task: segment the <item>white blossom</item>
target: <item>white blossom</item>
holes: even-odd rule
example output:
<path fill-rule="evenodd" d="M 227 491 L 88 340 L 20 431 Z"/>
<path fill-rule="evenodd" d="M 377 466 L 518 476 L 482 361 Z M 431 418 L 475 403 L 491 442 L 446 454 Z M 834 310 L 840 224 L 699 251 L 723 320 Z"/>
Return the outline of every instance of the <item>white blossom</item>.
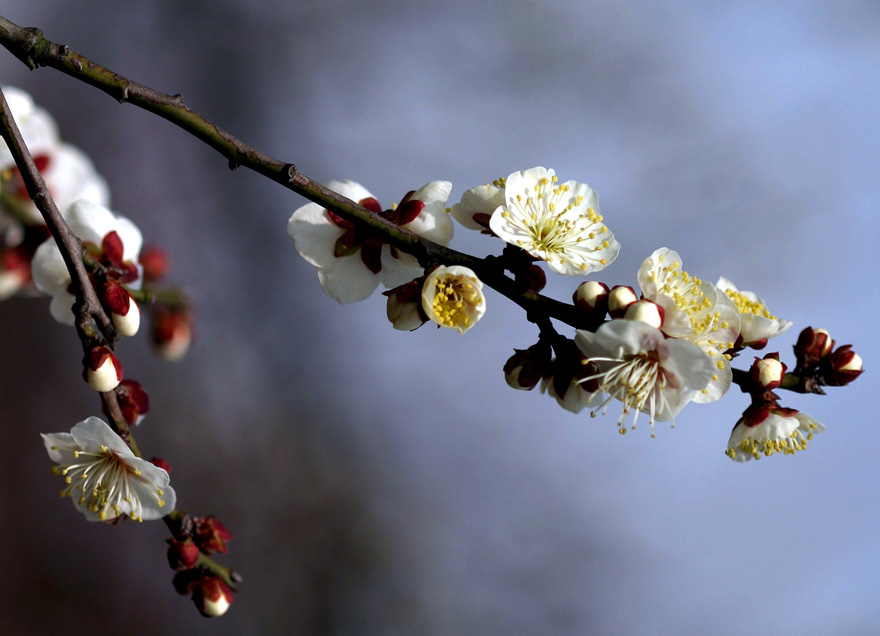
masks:
<path fill-rule="evenodd" d="M 73 233 L 85 243 L 89 243 L 98 248 L 107 247 L 106 254 L 113 262 L 114 266 L 127 268 L 130 273 L 125 282 L 130 288 L 139 289 L 141 282 L 141 270 L 137 262 L 143 240 L 140 230 L 127 218 L 115 216 L 109 209 L 95 203 L 80 199 L 61 214 Z M 32 275 L 37 288 L 41 291 L 52 296 L 50 312 L 57 321 L 66 324 L 73 324 L 74 316 L 71 308 L 75 299 L 68 290 L 71 280 L 59 249 L 53 240 L 48 240 L 37 248 L 32 263 Z M 115 249 L 111 252 L 109 247 L 121 247 L 121 252 L 117 254 Z M 109 241 L 115 233 L 116 240 Z"/>
<path fill-rule="evenodd" d="M 745 462 L 754 459 L 760 459 L 761 454 L 768 456 L 778 453 L 789 455 L 805 449 L 809 440 L 815 435 L 825 431 L 825 427 L 811 416 L 793 409 L 774 408 L 764 408 L 752 413 L 747 412 L 733 428 L 725 453 L 734 461 Z"/>
<path fill-rule="evenodd" d="M 731 299 L 740 315 L 743 345 L 758 344 L 760 349 L 767 339 L 777 336 L 789 329 L 793 324 L 789 321 L 781 319 L 770 313 L 762 299 L 752 292 L 738 290 L 736 286 L 727 278 L 721 277 L 717 284 L 717 289 Z"/>
<path fill-rule="evenodd" d="M 75 201 L 81 198 L 108 207 L 110 197 L 108 183 L 96 170 L 90 158 L 78 148 L 60 141 L 56 124 L 46 110 L 36 105 L 28 94 L 12 87 L 4 87 L 3 90 L 24 140 L 57 207 L 62 211 Z M 17 171 L 0 181 L 0 216 L 8 215 L 30 224 L 43 224 L 42 216 L 27 194 L 23 181 Z M 0 170 L 14 167 L 14 161 L 7 145 L 0 139 Z M 11 226 L 10 216 L 6 216 L 0 225 Z"/>
<path fill-rule="evenodd" d="M 600 214 L 597 194 L 588 186 L 571 180 L 560 185 L 554 171 L 539 167 L 513 173 L 505 179 L 504 192 L 505 202 L 493 212 L 489 225 L 492 231 L 504 241 L 520 247 L 533 256 L 545 261 L 554 272 L 569 275 L 584 275 L 603 269 L 616 259 L 621 246 L 604 224 Z"/>
<path fill-rule="evenodd" d="M 441 326 L 455 329 L 463 334 L 479 321 L 485 312 L 486 304 L 482 292 L 482 283 L 471 269 L 461 266 L 439 266 L 426 277 L 422 291 L 422 308 L 429 319 Z"/>
<path fill-rule="evenodd" d="M 726 393 L 732 382 L 730 363 L 731 355 L 726 352 L 734 347 L 740 329 L 740 319 L 733 302 L 710 283 L 691 275 L 682 268 L 681 259 L 677 252 L 666 248 L 660 248 L 644 261 L 638 272 L 638 280 L 643 296 L 661 306 L 665 313 L 662 329 L 668 336 L 694 343 L 710 357 L 715 368 L 709 382 L 693 400 L 699 403 L 707 403 L 717 400 Z"/>
<path fill-rule="evenodd" d="M 583 380 L 598 380 L 600 390 L 610 395 L 596 410 L 607 406 L 612 398 L 623 401 L 623 410 L 617 422 L 621 433 L 625 432 L 630 411 L 636 411 L 632 424 L 634 429 L 639 411 L 649 413 L 653 436 L 654 421 L 669 421 L 708 384 L 713 374 L 712 361 L 698 346 L 683 340 L 667 339 L 661 331 L 643 322 L 621 319 L 616 319 L 605 323 L 594 332 L 578 331 L 575 341 L 586 358 L 599 367 L 599 372 Z"/>
<path fill-rule="evenodd" d="M 387 288 L 398 287 L 423 273 L 416 259 L 362 232 L 352 224 L 329 212 L 319 204 L 310 203 L 295 211 L 288 223 L 287 232 L 299 254 L 309 263 L 318 269 L 319 282 L 326 293 L 339 303 L 350 303 L 366 299 L 380 283 Z M 398 208 L 418 209 L 418 215 L 401 225 L 417 234 L 445 246 L 453 236 L 453 225 L 445 206 L 451 187 L 448 181 L 436 181 L 427 184 L 410 195 Z M 332 181 L 326 184 L 328 188 L 360 204 L 373 212 L 394 219 L 394 212 L 385 213 L 373 195 L 361 185 L 352 181 Z"/>
<path fill-rule="evenodd" d="M 145 460 L 135 457 L 131 450 L 101 418 L 91 417 L 74 426 L 70 433 L 41 434 L 49 457 L 58 464 L 52 468 L 55 474 L 64 477 L 65 487 L 60 493 L 62 497 L 71 497 L 76 508 L 90 521 L 108 521 L 124 515 L 138 521 L 159 519 L 174 509 L 176 504 L 176 494 L 170 486 L 168 473 Z"/>

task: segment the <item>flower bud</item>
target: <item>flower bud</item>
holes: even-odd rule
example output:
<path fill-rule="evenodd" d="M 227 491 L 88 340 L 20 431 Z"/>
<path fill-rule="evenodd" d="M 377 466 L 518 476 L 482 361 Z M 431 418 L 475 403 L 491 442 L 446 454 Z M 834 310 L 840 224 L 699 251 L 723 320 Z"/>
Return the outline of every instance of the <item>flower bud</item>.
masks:
<path fill-rule="evenodd" d="M 156 310 L 153 320 L 151 334 L 154 345 L 161 356 L 170 361 L 177 361 L 185 355 L 192 341 L 192 317 L 188 310 L 170 309 L 166 307 Z"/>
<path fill-rule="evenodd" d="M 807 327 L 799 334 L 797 342 L 794 347 L 794 350 L 797 361 L 797 371 L 802 372 L 811 369 L 832 352 L 834 343 L 826 329 Z"/>
<path fill-rule="evenodd" d="M 428 320 L 421 308 L 421 296 L 423 279 L 418 279 L 382 293 L 387 296 L 386 314 L 394 329 L 404 331 L 412 331 L 419 328 Z"/>
<path fill-rule="evenodd" d="M 643 299 L 630 304 L 627 308 L 624 314 L 624 319 L 643 322 L 657 329 L 661 329 L 665 317 L 665 313 L 662 307 L 653 301 Z"/>
<path fill-rule="evenodd" d="M 628 307 L 639 299 L 632 288 L 628 286 L 619 285 L 612 288 L 608 297 L 608 312 L 612 318 L 620 318 L 624 316 Z"/>
<path fill-rule="evenodd" d="M 150 246 L 142 248 L 139 257 L 139 262 L 142 266 L 144 282 L 149 283 L 154 282 L 162 278 L 167 273 L 169 266 L 167 254 L 162 250 L 156 247 Z"/>
<path fill-rule="evenodd" d="M 609 289 L 605 284 L 595 281 L 585 281 L 579 285 L 573 295 L 573 301 L 576 307 L 581 311 L 599 320 L 604 319 L 608 309 Z"/>
<path fill-rule="evenodd" d="M 0 250 L 0 300 L 5 300 L 15 295 L 30 278 L 30 262 L 23 247 L 18 247 Z"/>
<path fill-rule="evenodd" d="M 149 398 L 140 383 L 134 380 L 122 380 L 116 390 L 118 403 L 124 419 L 129 426 L 136 425 L 140 423 L 144 416 L 149 410 Z"/>
<path fill-rule="evenodd" d="M 149 461 L 157 467 L 162 469 L 170 475 L 171 467 L 169 463 L 163 459 L 158 457 L 152 457 Z"/>
<path fill-rule="evenodd" d="M 772 354 L 768 354 L 762 359 L 756 358 L 750 370 L 750 378 L 765 391 L 771 391 L 777 388 L 784 378 L 787 368 L 785 364 L 779 361 L 777 352 Z"/>
<path fill-rule="evenodd" d="M 206 617 L 214 617 L 224 615 L 229 608 L 233 599 L 233 595 L 230 589 L 217 576 L 205 576 L 195 583 L 192 599 L 200 613 Z"/>
<path fill-rule="evenodd" d="M 84 379 L 92 389 L 101 392 L 111 391 L 118 386 L 123 375 L 121 363 L 111 351 L 103 346 L 93 347 L 85 361 Z"/>
<path fill-rule="evenodd" d="M 510 357 L 504 366 L 505 379 L 509 387 L 520 390 L 532 390 L 550 370 L 551 366 L 552 352 L 550 345 L 540 342 L 525 350 L 515 350 L 514 355 Z"/>
<path fill-rule="evenodd" d="M 517 274 L 516 281 L 526 287 L 527 291 L 537 293 L 544 289 L 547 282 L 546 275 L 543 269 L 536 264 L 531 264 L 527 269 L 524 274 Z"/>
<path fill-rule="evenodd" d="M 851 350 L 852 345 L 844 345 L 837 349 L 823 360 L 819 370 L 823 383 L 830 386 L 844 386 L 855 380 L 863 371 L 863 363 L 860 356 Z"/>
<path fill-rule="evenodd" d="M 207 554 L 214 552 L 228 553 L 228 549 L 225 543 L 233 538 L 231 534 L 222 523 L 212 516 L 202 518 L 194 518 L 194 522 L 193 537 L 200 549 Z"/>
<path fill-rule="evenodd" d="M 183 540 L 171 539 L 167 540 L 169 547 L 167 552 L 167 556 L 170 567 L 174 570 L 184 570 L 194 568 L 198 560 L 200 552 L 197 546 L 189 537 Z"/>

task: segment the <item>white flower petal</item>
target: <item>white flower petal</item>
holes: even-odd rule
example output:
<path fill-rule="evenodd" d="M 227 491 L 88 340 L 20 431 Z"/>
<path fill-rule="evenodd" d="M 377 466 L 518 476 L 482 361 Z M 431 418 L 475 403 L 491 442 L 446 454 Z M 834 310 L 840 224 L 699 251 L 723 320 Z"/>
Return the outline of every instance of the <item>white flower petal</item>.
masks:
<path fill-rule="evenodd" d="M 479 231 L 487 229 L 489 219 L 496 209 L 504 205 L 505 201 L 504 189 L 487 184 L 468 190 L 462 195 L 461 202 L 453 206 L 450 213 L 454 219 L 466 228 Z M 484 215 L 486 224 L 477 223 L 474 219 L 475 215 Z"/>
<path fill-rule="evenodd" d="M 322 288 L 330 297 L 342 304 L 346 304 L 363 300 L 370 296 L 379 284 L 379 279 L 362 263 L 359 252 L 352 256 L 337 259 L 335 266 L 331 269 L 321 267 L 318 271 L 318 277 Z"/>
<path fill-rule="evenodd" d="M 412 199 L 424 202 L 424 207 L 416 219 L 404 225 L 403 227 L 429 240 L 442 245 L 447 245 L 453 236 L 454 228 L 452 221 L 446 209 L 446 203 L 451 191 L 452 184 L 448 181 L 434 181 L 427 184 L 418 190 L 412 195 Z"/>

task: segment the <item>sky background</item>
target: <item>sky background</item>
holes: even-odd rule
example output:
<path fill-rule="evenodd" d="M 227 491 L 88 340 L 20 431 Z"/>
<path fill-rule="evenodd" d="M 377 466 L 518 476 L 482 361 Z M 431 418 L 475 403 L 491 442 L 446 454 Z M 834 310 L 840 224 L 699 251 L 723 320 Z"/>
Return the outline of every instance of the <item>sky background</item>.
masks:
<path fill-rule="evenodd" d="M 172 257 L 171 277 L 196 299 L 197 341 L 184 361 L 172 366 L 152 356 L 144 334 L 119 346 L 125 371 L 147 388 L 154 408 L 136 433 L 142 450 L 169 460 L 180 508 L 195 514 L 217 514 L 235 536 L 224 562 L 241 571 L 246 580 L 226 618 L 206 622 L 170 587 L 162 524 L 89 525 L 58 492 L 38 433 L 63 431 L 98 411 L 98 401 L 79 379 L 80 348 L 73 331 L 51 320 L 46 299 L 15 299 L 0 304 L 4 374 L 0 389 L 0 563 L 0 633 L 96 632 L 222 634 L 735 634 L 774 633 L 866 635 L 880 633 L 880 478 L 874 414 L 877 294 L 880 187 L 880 6 L 875 2 L 530 2 L 464 3 L 241 1 L 147 2 L 0 0 L 0 13 L 132 79 L 172 94 L 251 145 L 320 181 L 353 178 L 387 205 L 432 179 L 452 180 L 452 204 L 469 188 L 538 164 L 592 186 L 623 251 L 600 281 L 635 285 L 638 266 L 658 246 L 676 249 L 689 272 L 713 281 L 721 274 L 764 297 L 772 311 L 795 324 L 767 348 L 792 363 L 791 347 L 803 326 L 825 327 L 839 344 L 854 343 L 868 370 L 856 384 L 821 397 L 785 394 L 784 404 L 808 412 L 828 427 L 802 454 L 736 465 L 723 455 L 730 429 L 748 402 L 735 390 L 719 403 L 685 408 L 674 428 L 618 436 L 614 407 L 604 419 L 566 413 L 548 396 L 509 390 L 500 370 L 513 349 L 532 345 L 538 333 L 514 304 L 489 291 L 487 316 L 465 336 L 427 326 L 411 334 L 391 329 L 381 295 L 342 307 L 321 292 L 314 270 L 294 252 L 284 228 L 303 199 L 246 170 L 229 171 L 223 158 L 170 124 L 47 68 L 33 72 L 0 50 L 0 81 L 26 89 L 57 117 L 63 138 L 87 151 L 111 184 L 114 211 L 129 217 Z M 451 246 L 479 255 L 500 252 L 500 245 L 458 227 Z M 552 280 L 547 293 L 566 301 L 579 280 Z"/>

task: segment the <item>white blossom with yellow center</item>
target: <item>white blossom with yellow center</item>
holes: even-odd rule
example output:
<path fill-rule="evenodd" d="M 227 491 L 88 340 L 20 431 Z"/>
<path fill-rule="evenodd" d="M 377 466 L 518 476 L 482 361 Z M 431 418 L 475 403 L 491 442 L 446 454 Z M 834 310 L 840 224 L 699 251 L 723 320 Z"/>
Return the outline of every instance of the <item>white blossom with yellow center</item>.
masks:
<path fill-rule="evenodd" d="M 634 429 L 639 411 L 649 414 L 652 433 L 655 421 L 669 421 L 708 384 L 713 374 L 712 361 L 698 346 L 683 340 L 667 339 L 661 331 L 643 322 L 623 319 L 615 319 L 601 325 L 596 332 L 578 331 L 575 341 L 588 360 L 599 365 L 600 372 L 583 380 L 599 380 L 599 390 L 610 395 L 593 413 L 607 407 L 612 397 L 623 402 L 623 409 L 618 421 L 619 432 L 625 433 L 629 414 L 636 411 L 632 424 Z"/>
<path fill-rule="evenodd" d="M 790 409 L 782 409 L 777 413 L 771 412 L 758 424 L 749 426 L 743 417 L 733 428 L 725 454 L 735 461 L 744 462 L 754 459 L 760 459 L 760 455 L 769 456 L 777 453 L 792 455 L 806 448 L 808 442 L 815 435 L 825 431 L 825 426 L 806 413 L 796 412 L 790 416 L 785 413 Z"/>
<path fill-rule="evenodd" d="M 505 203 L 493 211 L 489 224 L 491 230 L 504 241 L 520 247 L 533 256 L 546 261 L 551 269 L 559 274 L 584 275 L 603 269 L 616 259 L 621 246 L 603 223 L 596 193 L 587 185 L 571 181 L 560 184 L 553 170 L 538 167 L 533 169 L 512 173 L 504 182 Z"/>
<path fill-rule="evenodd" d="M 145 460 L 135 457 L 131 450 L 101 418 L 91 417 L 74 426 L 70 433 L 41 434 L 50 458 L 58 464 L 52 471 L 57 475 L 63 476 L 66 486 L 60 493 L 62 497 L 71 497 L 76 508 L 90 521 L 108 521 L 124 515 L 138 521 L 160 519 L 175 508 L 176 494 L 169 484 L 170 479 L 166 471 Z"/>
<path fill-rule="evenodd" d="M 485 311 L 486 306 L 482 291 L 482 283 L 471 269 L 461 266 L 439 266 L 426 277 L 422 292 L 422 308 L 429 319 L 441 326 L 455 329 L 463 334 L 481 319 Z"/>
<path fill-rule="evenodd" d="M 707 403 L 717 400 L 727 392 L 732 381 L 729 349 L 733 348 L 740 330 L 740 316 L 732 301 L 708 282 L 691 275 L 682 268 L 681 259 L 677 252 L 666 248 L 660 248 L 644 261 L 638 272 L 639 285 L 645 298 L 653 301 L 663 307 L 665 315 L 662 331 L 671 337 L 692 342 L 709 356 L 714 368 L 710 381 L 693 400 L 698 403 Z"/>
<path fill-rule="evenodd" d="M 738 290 L 736 286 L 727 278 L 721 277 L 717 284 L 717 289 L 731 299 L 740 315 L 741 323 L 741 333 L 744 345 L 758 343 L 781 334 L 792 326 L 792 322 L 781 319 L 774 315 L 767 309 L 763 300 L 752 292 Z"/>

